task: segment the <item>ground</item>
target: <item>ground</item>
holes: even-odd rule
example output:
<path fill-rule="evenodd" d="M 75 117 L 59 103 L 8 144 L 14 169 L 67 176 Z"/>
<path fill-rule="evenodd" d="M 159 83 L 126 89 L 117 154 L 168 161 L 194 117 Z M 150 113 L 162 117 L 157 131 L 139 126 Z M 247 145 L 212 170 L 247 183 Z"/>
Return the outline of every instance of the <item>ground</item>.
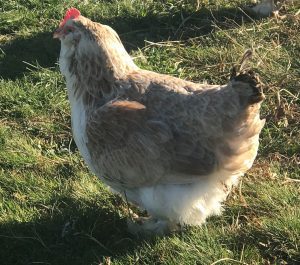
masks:
<path fill-rule="evenodd" d="M 300 168 L 300 132 L 299 128 L 300 116 L 299 98 L 300 80 L 300 19 L 296 15 L 300 7 L 299 1 L 289 1 L 289 6 L 282 9 L 281 14 L 288 14 L 285 19 L 268 18 L 259 20 L 250 17 L 239 8 L 251 1 L 228 1 L 224 0 L 206 1 L 171 0 L 159 1 L 128 0 L 110 1 L 7 0 L 0 3 L 0 212 L 0 263 L 4 265 L 37 264 L 235 264 L 300 264 Z M 127 205 L 117 196 L 112 194 L 86 167 L 79 155 L 71 136 L 69 104 L 66 97 L 65 82 L 58 70 L 59 41 L 52 39 L 52 33 L 59 23 L 67 8 L 73 6 L 79 8 L 84 15 L 96 21 L 110 25 L 120 34 L 121 39 L 137 64 L 144 68 L 199 82 L 205 81 L 212 84 L 227 83 L 232 65 L 237 62 L 247 48 L 255 49 L 252 66 L 260 75 L 266 86 L 262 115 L 267 121 L 262 133 L 258 156 L 253 166 L 227 200 L 222 216 L 212 216 L 202 227 L 189 227 L 180 233 L 167 237 L 148 240 L 137 239 L 128 234 L 126 227 Z"/>

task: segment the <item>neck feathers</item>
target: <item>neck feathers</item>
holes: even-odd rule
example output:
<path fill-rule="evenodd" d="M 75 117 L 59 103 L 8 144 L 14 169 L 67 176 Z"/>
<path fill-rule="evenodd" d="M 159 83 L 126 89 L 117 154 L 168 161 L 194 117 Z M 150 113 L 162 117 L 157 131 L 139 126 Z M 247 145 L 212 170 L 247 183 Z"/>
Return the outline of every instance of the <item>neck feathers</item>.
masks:
<path fill-rule="evenodd" d="M 98 100 L 102 100 L 106 102 L 114 98 L 120 93 L 119 88 L 116 84 L 118 80 L 123 79 L 131 72 L 139 68 L 134 63 L 132 59 L 126 51 L 115 31 L 107 26 L 92 23 L 92 27 L 96 27 L 89 30 L 90 37 L 86 38 L 82 38 L 75 48 L 73 55 L 69 59 L 68 75 L 73 81 L 72 89 L 76 97 L 81 96 L 85 98 L 93 98 Z M 100 31 L 97 27 L 100 27 Z"/>

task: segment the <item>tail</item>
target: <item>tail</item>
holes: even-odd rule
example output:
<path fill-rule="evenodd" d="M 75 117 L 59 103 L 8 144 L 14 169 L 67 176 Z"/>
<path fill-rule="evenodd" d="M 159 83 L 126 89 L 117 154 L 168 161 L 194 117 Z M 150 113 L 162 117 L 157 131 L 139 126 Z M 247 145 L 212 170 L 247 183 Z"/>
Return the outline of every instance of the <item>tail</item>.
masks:
<path fill-rule="evenodd" d="M 247 63 L 253 52 L 249 50 L 245 52 L 239 66 L 234 66 L 231 74 L 230 83 L 232 90 L 238 95 L 240 107 L 240 113 L 234 123 L 226 137 L 227 154 L 223 149 L 220 153 L 221 160 L 224 168 L 234 174 L 241 175 L 247 171 L 251 166 L 256 156 L 259 143 L 259 135 L 264 125 L 265 121 L 264 119 L 260 119 L 260 109 L 261 103 L 265 97 L 262 90 L 263 85 L 258 76 L 248 67 Z"/>
<path fill-rule="evenodd" d="M 259 103 L 263 101 L 265 97 L 263 93 L 263 85 L 259 77 L 247 64 L 249 60 L 252 56 L 252 52 L 249 48 L 244 54 L 239 65 L 235 65 L 232 70 L 230 80 L 233 87 L 235 86 L 239 90 L 241 95 L 247 98 L 246 103 L 251 104 Z"/>

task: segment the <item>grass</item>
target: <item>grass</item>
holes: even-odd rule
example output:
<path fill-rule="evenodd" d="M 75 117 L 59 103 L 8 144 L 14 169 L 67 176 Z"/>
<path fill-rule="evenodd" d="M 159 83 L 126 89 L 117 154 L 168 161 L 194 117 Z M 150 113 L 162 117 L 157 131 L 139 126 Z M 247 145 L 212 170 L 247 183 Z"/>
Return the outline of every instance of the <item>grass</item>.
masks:
<path fill-rule="evenodd" d="M 109 1 L 7 0 L 0 3 L 0 229 L 0 263 L 4 265 L 35 264 L 253 264 L 300 264 L 300 180 L 299 176 L 300 150 L 300 103 L 299 99 L 300 79 L 300 19 L 293 16 L 300 8 L 296 1 L 291 2 L 283 12 L 290 14 L 285 20 L 268 19 L 254 20 L 237 8 L 249 1 L 187 1 L 115 0 Z M 70 132 L 70 114 L 65 88 L 65 83 L 58 70 L 57 61 L 60 44 L 50 36 L 69 6 L 77 6 L 84 15 L 115 28 L 138 65 L 144 68 L 199 82 L 226 83 L 232 66 L 247 48 L 252 47 L 255 51 L 252 65 L 268 86 L 265 91 L 266 97 L 261 114 L 268 119 L 262 134 L 258 157 L 254 165 L 228 199 L 222 216 L 212 216 L 202 227 L 187 228 L 184 232 L 167 237 L 145 241 L 136 239 L 129 235 L 126 229 L 126 204 L 117 196 L 112 194 L 85 166 L 78 153 Z"/>

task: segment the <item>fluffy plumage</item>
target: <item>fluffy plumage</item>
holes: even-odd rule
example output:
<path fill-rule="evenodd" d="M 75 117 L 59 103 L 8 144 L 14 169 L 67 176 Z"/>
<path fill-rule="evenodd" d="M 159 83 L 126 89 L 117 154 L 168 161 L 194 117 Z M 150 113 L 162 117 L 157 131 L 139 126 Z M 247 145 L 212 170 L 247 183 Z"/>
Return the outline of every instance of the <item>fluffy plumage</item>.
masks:
<path fill-rule="evenodd" d="M 274 2 L 274 0 L 261 0 L 260 2 L 250 7 L 247 7 L 246 5 L 245 10 L 247 11 L 251 14 L 258 18 L 262 18 L 267 17 L 271 15 L 277 10 L 278 10 Z"/>
<path fill-rule="evenodd" d="M 254 74 L 246 71 L 233 75 L 228 84 L 221 86 L 217 85 L 197 84 L 170 76 L 144 70 L 137 67 L 124 48 L 116 32 L 109 27 L 92 21 L 80 15 L 75 18 L 69 18 L 53 35 L 61 40 L 60 69 L 66 79 L 69 99 L 71 104 L 72 126 L 74 138 L 80 152 L 90 169 L 115 191 L 126 197 L 131 202 L 145 208 L 154 219 L 144 224 L 144 229 L 159 233 L 163 232 L 178 223 L 183 224 L 200 225 L 208 215 L 220 213 L 222 202 L 226 197 L 231 187 L 252 165 L 257 153 L 259 134 L 265 122 L 259 118 L 259 111 L 263 96 L 258 80 Z"/>

